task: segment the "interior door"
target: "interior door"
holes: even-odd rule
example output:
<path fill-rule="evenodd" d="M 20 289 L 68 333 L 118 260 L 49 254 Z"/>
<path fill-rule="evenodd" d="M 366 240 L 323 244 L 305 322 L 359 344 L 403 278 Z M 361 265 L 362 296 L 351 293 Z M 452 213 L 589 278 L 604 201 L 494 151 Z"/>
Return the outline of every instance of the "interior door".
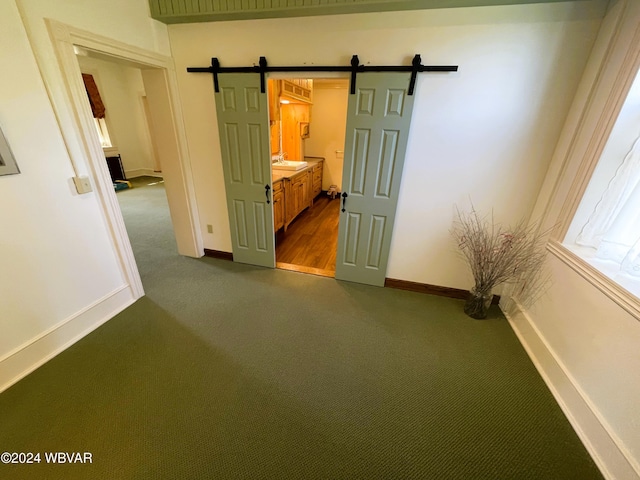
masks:
<path fill-rule="evenodd" d="M 413 105 L 414 97 L 407 94 L 410 78 L 410 73 L 384 72 L 386 73 L 370 72 L 357 75 L 356 93 L 349 96 L 343 170 L 342 201 L 344 205 L 339 224 L 336 278 L 361 283 L 380 286 L 384 285 L 390 245 Z"/>
<path fill-rule="evenodd" d="M 275 268 L 275 255 L 271 201 L 270 140 L 267 95 L 260 92 L 260 75 L 224 73 L 218 75 L 220 92 L 216 94 L 216 106 L 221 148 L 234 261 Z"/>

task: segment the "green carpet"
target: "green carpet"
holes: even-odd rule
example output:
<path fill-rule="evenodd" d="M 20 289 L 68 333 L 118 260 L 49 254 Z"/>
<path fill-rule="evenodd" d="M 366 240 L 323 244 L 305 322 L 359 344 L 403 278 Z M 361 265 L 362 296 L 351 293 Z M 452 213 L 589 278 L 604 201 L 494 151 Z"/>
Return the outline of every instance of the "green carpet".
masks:
<path fill-rule="evenodd" d="M 471 320 L 462 313 L 462 301 L 402 291 L 351 284 L 311 275 L 253 267 L 215 259 L 194 259 L 177 256 L 162 184 L 118 192 L 147 296 L 0 395 L 0 452 L 92 452 L 93 464 L 38 465 L 0 465 L 1 479 L 521 479 L 598 479 L 602 477 L 497 308 L 486 321 Z"/>

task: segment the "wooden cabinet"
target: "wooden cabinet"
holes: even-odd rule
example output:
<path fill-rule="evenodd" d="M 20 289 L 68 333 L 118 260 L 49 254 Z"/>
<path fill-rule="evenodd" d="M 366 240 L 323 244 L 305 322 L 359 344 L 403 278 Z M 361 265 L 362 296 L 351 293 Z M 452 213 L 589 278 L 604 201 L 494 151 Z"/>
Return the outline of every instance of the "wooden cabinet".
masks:
<path fill-rule="evenodd" d="M 283 97 L 307 103 L 312 103 L 312 80 L 308 79 L 292 79 L 290 80 L 281 80 L 281 91 L 280 93 Z"/>
<path fill-rule="evenodd" d="M 282 150 L 288 154 L 288 158 L 294 160 L 302 160 L 304 155 L 301 128 L 302 123 L 309 124 L 310 110 L 310 106 L 302 104 L 286 104 L 281 106 L 281 116 L 282 120 L 281 124 Z"/>
<path fill-rule="evenodd" d="M 310 118 L 310 106 L 312 98 L 312 91 L 313 79 L 291 79 L 289 80 L 268 80 L 268 90 L 271 154 L 287 153 L 289 159 L 298 160 L 304 156 L 302 139 L 308 137 Z M 281 99 L 286 100 L 287 104 L 280 104 Z"/>
<path fill-rule="evenodd" d="M 277 231 L 285 225 L 285 198 L 282 179 L 273 183 L 273 198 L 274 220 L 274 231 Z"/>
<path fill-rule="evenodd" d="M 311 193 L 311 205 L 314 199 L 321 193 L 322 189 L 323 167 L 323 163 L 324 162 L 320 161 L 312 167 Z"/>
<path fill-rule="evenodd" d="M 285 229 L 292 220 L 310 205 L 310 191 L 309 172 L 306 170 L 288 179 L 285 184 L 286 210 L 286 216 Z"/>
<path fill-rule="evenodd" d="M 307 168 L 292 175 L 273 182 L 274 231 L 278 231 L 282 226 L 286 232 L 290 223 L 302 212 L 307 208 L 313 205 L 313 201 L 317 195 L 321 192 L 322 184 L 323 161 L 313 160 Z"/>

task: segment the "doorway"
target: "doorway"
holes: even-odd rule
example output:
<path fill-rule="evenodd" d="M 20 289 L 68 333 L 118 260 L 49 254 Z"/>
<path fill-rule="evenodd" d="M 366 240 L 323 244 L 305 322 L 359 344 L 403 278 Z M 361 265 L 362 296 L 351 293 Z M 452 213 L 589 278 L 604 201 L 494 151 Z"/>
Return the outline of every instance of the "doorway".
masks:
<path fill-rule="evenodd" d="M 143 278 L 156 263 L 143 261 L 148 259 L 151 251 L 157 250 L 156 244 L 166 245 L 168 250 L 176 251 L 176 244 L 171 221 L 156 139 L 159 135 L 151 110 L 157 107 L 158 99 L 153 96 L 156 92 L 151 89 L 152 99 L 147 98 L 148 80 L 143 66 L 129 61 L 125 62 L 103 54 L 76 46 L 75 53 L 87 90 L 96 126 L 117 199 L 119 208 L 125 222 L 127 234 L 135 255 L 137 266 Z"/>
<path fill-rule="evenodd" d="M 275 251 L 277 268 L 331 277 L 335 277 L 339 216 L 339 197 L 341 189 L 349 87 L 349 80 L 345 78 L 288 78 L 284 79 L 269 79 L 269 109 L 274 207 Z M 291 185 L 306 172 L 308 187 L 302 196 L 307 195 L 297 207 L 292 206 L 285 193 L 292 190 Z M 302 160 L 308 165 L 299 171 L 289 171 L 278 168 L 278 160 L 281 156 L 288 160 Z M 284 221 L 278 221 L 280 202 L 286 203 Z"/>
<path fill-rule="evenodd" d="M 197 210 L 195 206 L 191 173 L 185 164 L 187 157 L 186 142 L 184 128 L 179 119 L 180 111 L 173 63 L 171 58 L 63 24 L 54 20 L 45 19 L 65 88 L 50 91 L 57 116 L 61 119 L 61 129 L 75 174 L 89 173 L 94 192 L 106 223 L 123 279 L 133 299 L 141 297 L 144 293 L 138 270 L 104 157 L 104 153 L 98 140 L 92 115 L 86 104 L 86 94 L 74 48 L 79 47 L 141 68 L 145 79 L 145 88 L 152 115 L 159 120 L 157 127 L 168 134 L 156 137 L 159 155 L 163 168 L 167 195 L 176 242 L 179 254 L 197 257 L 201 256 L 203 251 L 201 235 L 197 225 Z"/>
<path fill-rule="evenodd" d="M 375 72 L 358 73 L 358 82 L 348 100 L 342 187 L 335 278 L 377 286 L 384 285 L 393 228 L 414 101 L 408 72 Z M 267 96 L 263 77 L 247 72 L 217 72 L 215 76 L 216 108 L 234 261 L 272 268 L 276 266 L 274 232 L 309 206 L 310 190 L 316 188 L 306 160 L 271 158 L 270 124 L 268 103 L 280 96 Z M 272 188 L 273 179 L 272 164 L 274 160 L 290 169 L 289 181 L 280 188 Z M 287 199 L 275 201 L 283 192 Z"/>

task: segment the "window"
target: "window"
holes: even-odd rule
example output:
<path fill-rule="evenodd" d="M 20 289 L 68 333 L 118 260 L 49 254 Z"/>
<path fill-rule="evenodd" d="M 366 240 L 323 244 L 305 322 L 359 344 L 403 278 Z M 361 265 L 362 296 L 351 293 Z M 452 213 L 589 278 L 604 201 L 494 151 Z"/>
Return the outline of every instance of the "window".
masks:
<path fill-rule="evenodd" d="M 563 243 L 563 245 L 612 280 L 636 296 L 640 298 L 640 74 L 638 74 L 630 90 L 583 196 Z"/>
<path fill-rule="evenodd" d="M 101 145 L 104 148 L 112 147 L 110 136 L 107 127 L 105 119 L 105 114 L 106 110 L 93 75 L 82 73 L 82 77 L 85 87 L 87 95 L 94 119 L 94 121 Z"/>
<path fill-rule="evenodd" d="M 102 147 L 107 148 L 112 147 L 111 139 L 110 138 L 106 123 L 105 118 L 94 118 L 95 125 L 100 141 Z"/>

